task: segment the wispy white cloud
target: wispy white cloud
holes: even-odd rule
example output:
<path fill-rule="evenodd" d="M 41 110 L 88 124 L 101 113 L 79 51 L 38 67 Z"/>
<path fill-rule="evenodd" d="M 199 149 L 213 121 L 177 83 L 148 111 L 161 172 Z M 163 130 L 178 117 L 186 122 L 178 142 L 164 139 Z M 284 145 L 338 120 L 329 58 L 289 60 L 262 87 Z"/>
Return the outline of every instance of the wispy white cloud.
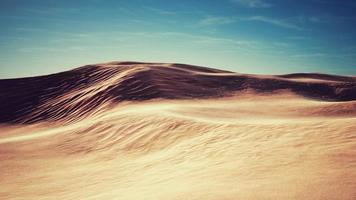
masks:
<path fill-rule="evenodd" d="M 286 39 L 291 40 L 300 40 L 298 41 L 304 40 L 308 40 L 311 38 L 304 36 L 290 36 L 286 37 Z"/>
<path fill-rule="evenodd" d="M 319 23 L 324 22 L 322 18 L 316 16 L 312 16 L 308 18 L 310 22 L 317 23 Z"/>
<path fill-rule="evenodd" d="M 77 51 L 81 51 L 85 50 L 85 48 L 80 46 L 70 46 L 65 48 L 47 47 L 25 47 L 17 49 L 18 52 L 22 53 L 26 53 L 43 52 L 47 52 L 56 53 L 60 52 Z"/>
<path fill-rule="evenodd" d="M 17 27 L 12 29 L 19 32 L 27 32 L 40 33 L 56 35 L 64 37 L 81 38 L 87 38 L 91 36 L 91 34 L 84 32 L 73 32 L 59 31 L 55 31 L 41 28 L 37 28 L 21 27 Z"/>
<path fill-rule="evenodd" d="M 253 8 L 268 8 L 273 6 L 272 4 L 268 3 L 263 0 L 230 0 L 230 2 L 238 4 L 246 7 Z"/>
<path fill-rule="evenodd" d="M 151 12 L 162 15 L 176 15 L 177 13 L 176 11 L 166 10 L 154 7 L 146 6 L 143 7 L 143 8 Z"/>
<path fill-rule="evenodd" d="M 254 54 L 263 52 L 268 51 L 269 54 L 283 53 L 280 49 L 292 48 L 294 43 L 280 42 L 270 42 L 237 38 L 224 37 L 220 37 L 209 35 L 194 34 L 182 32 L 126 32 L 119 33 L 119 32 L 115 35 L 122 35 L 126 38 L 125 41 L 128 42 L 139 39 L 140 40 L 145 40 L 147 39 L 152 40 L 156 39 L 162 41 L 182 41 L 186 42 L 190 44 L 197 44 L 194 46 L 214 48 L 222 47 L 226 50 L 237 51 L 249 52 Z"/>
<path fill-rule="evenodd" d="M 331 16 L 327 15 L 301 15 L 294 17 L 295 21 L 299 21 L 297 22 L 305 24 L 310 23 L 314 24 L 319 23 L 327 23 L 339 21 L 339 20 Z"/>
<path fill-rule="evenodd" d="M 295 19 L 296 18 L 280 19 L 263 16 L 258 16 L 240 17 L 236 17 L 216 16 L 207 16 L 199 21 L 197 25 L 204 26 L 213 26 L 231 24 L 235 23 L 237 21 L 254 21 L 266 23 L 276 26 L 289 29 L 298 30 L 305 30 L 299 25 L 298 25 L 299 20 Z M 320 19 L 318 18 L 308 19 L 315 22 Z"/>
<path fill-rule="evenodd" d="M 80 8 L 48 8 L 44 9 L 38 8 L 29 8 L 24 11 L 32 14 L 47 15 L 56 15 L 71 14 L 75 14 L 82 11 L 83 8 L 79 9 Z"/>
<path fill-rule="evenodd" d="M 312 53 L 298 54 L 291 55 L 291 57 L 296 58 L 306 59 L 321 58 L 325 59 L 326 58 L 335 58 L 339 59 L 346 58 L 354 58 L 356 54 L 356 51 L 355 53 L 349 52 L 351 53 L 334 53 L 314 52 L 310 52 Z"/>
<path fill-rule="evenodd" d="M 275 26 L 278 26 L 284 28 L 298 30 L 303 30 L 303 28 L 293 23 L 278 19 L 266 17 L 264 16 L 252 16 L 250 17 L 244 18 L 244 20 L 251 21 L 257 21 L 266 23 L 271 24 Z"/>
<path fill-rule="evenodd" d="M 321 14 L 317 15 L 301 15 L 294 17 L 294 20 L 304 24 L 331 24 L 348 23 L 356 21 L 356 17 L 352 16 L 336 16 L 328 14 Z"/>
<path fill-rule="evenodd" d="M 229 17 L 213 16 L 209 16 L 207 17 L 206 17 L 201 20 L 200 20 L 198 24 L 204 26 L 208 26 L 221 25 L 234 23 L 236 20 L 233 18 Z"/>
<path fill-rule="evenodd" d="M 349 1 L 345 1 L 347 0 L 342 1 L 338 1 L 324 0 L 312 0 L 313 2 L 321 4 L 327 4 L 337 6 L 343 5 L 346 6 L 356 6 L 356 2 L 352 1 L 353 0 Z"/>
<path fill-rule="evenodd" d="M 310 53 L 308 54 L 299 54 L 291 55 L 291 57 L 298 58 L 304 58 L 319 57 L 324 57 L 329 55 L 330 54 L 320 53 Z"/>

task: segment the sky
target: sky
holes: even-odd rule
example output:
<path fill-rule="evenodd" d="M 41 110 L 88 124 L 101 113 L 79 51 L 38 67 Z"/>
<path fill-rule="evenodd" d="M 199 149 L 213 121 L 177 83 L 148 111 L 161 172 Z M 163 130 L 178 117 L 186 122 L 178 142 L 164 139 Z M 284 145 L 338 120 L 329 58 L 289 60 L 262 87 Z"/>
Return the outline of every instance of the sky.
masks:
<path fill-rule="evenodd" d="M 348 75 L 356 75 L 356 2 L 351 0 L 180 0 L 31 0 L 0 0 L 0 78 L 10 78 L 40 75 L 59 72 L 88 64 L 116 61 L 134 61 L 184 63 L 218 68 L 243 73 L 266 74 L 280 74 L 302 72 L 313 72 Z"/>

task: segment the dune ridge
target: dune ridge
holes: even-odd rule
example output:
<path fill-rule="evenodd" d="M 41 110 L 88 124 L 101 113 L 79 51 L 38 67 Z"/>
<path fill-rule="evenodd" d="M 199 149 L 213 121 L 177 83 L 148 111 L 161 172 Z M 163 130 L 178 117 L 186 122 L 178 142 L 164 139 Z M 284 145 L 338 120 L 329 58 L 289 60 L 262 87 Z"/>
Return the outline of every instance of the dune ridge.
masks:
<path fill-rule="evenodd" d="M 240 91 L 251 90 L 257 93 L 268 93 L 280 90 L 286 90 L 305 97 L 326 101 L 351 101 L 356 100 L 356 77 L 351 77 L 320 74 L 294 74 L 271 76 L 240 74 L 227 71 L 183 64 L 148 63 L 132 62 L 112 62 L 101 64 L 89 65 L 65 72 L 44 76 L 14 79 L 6 79 L 0 80 L 0 123 L 31 123 L 43 121 L 53 121 L 62 120 L 66 121 L 78 120 L 123 101 L 138 101 L 154 99 L 177 99 L 208 98 L 230 96 Z"/>

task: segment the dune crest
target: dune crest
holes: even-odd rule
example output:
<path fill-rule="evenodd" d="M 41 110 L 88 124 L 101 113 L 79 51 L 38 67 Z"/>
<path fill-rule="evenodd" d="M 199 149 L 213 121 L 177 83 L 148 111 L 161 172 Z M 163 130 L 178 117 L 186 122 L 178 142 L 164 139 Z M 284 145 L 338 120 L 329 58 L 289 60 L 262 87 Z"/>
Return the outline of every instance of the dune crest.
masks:
<path fill-rule="evenodd" d="M 154 99 L 178 99 L 207 98 L 231 96 L 241 91 L 252 90 L 258 93 L 269 93 L 280 90 L 286 90 L 305 97 L 326 101 L 351 101 L 356 99 L 356 78 L 350 77 L 316 74 L 294 74 L 275 76 L 251 75 L 235 73 L 221 70 L 182 64 L 147 63 L 133 62 L 112 62 L 103 64 L 88 65 L 70 71 L 44 76 L 25 78 L 0 80 L 0 123 L 31 123 L 43 121 L 71 120 L 77 120 L 123 101 L 138 101 Z"/>

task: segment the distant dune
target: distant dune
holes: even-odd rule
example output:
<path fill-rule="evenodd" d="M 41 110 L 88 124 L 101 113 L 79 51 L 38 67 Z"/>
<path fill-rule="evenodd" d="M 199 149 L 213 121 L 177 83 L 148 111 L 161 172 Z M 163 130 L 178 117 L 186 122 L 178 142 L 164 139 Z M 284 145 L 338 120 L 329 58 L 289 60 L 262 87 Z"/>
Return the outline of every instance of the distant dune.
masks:
<path fill-rule="evenodd" d="M 270 199 L 335 199 L 352 200 L 356 198 L 356 77 L 302 73 L 282 75 L 261 75 L 243 74 L 197 66 L 178 64 L 128 62 L 112 62 L 110 63 L 89 65 L 65 72 L 43 76 L 0 80 L 0 199 L 24 199 L 28 200 L 49 199 L 72 199 L 95 200 L 100 199 L 131 200 L 184 199 L 201 200 Z"/>
<path fill-rule="evenodd" d="M 180 64 L 145 63 L 133 62 L 110 62 L 112 63 L 98 64 L 85 66 L 69 71 L 51 75 L 27 78 L 0 80 L 0 123 L 14 123 L 18 122 L 29 123 L 41 121 L 50 121 L 63 119 L 70 120 L 81 118 L 100 109 L 104 106 L 124 101 L 137 101 L 161 98 L 166 99 L 184 99 L 221 97 L 230 96 L 245 90 L 252 90 L 258 93 L 268 93 L 280 90 L 286 90 L 305 97 L 326 101 L 351 101 L 356 99 L 356 78 L 341 76 L 321 74 L 292 74 L 276 76 L 250 75 L 196 66 Z"/>

